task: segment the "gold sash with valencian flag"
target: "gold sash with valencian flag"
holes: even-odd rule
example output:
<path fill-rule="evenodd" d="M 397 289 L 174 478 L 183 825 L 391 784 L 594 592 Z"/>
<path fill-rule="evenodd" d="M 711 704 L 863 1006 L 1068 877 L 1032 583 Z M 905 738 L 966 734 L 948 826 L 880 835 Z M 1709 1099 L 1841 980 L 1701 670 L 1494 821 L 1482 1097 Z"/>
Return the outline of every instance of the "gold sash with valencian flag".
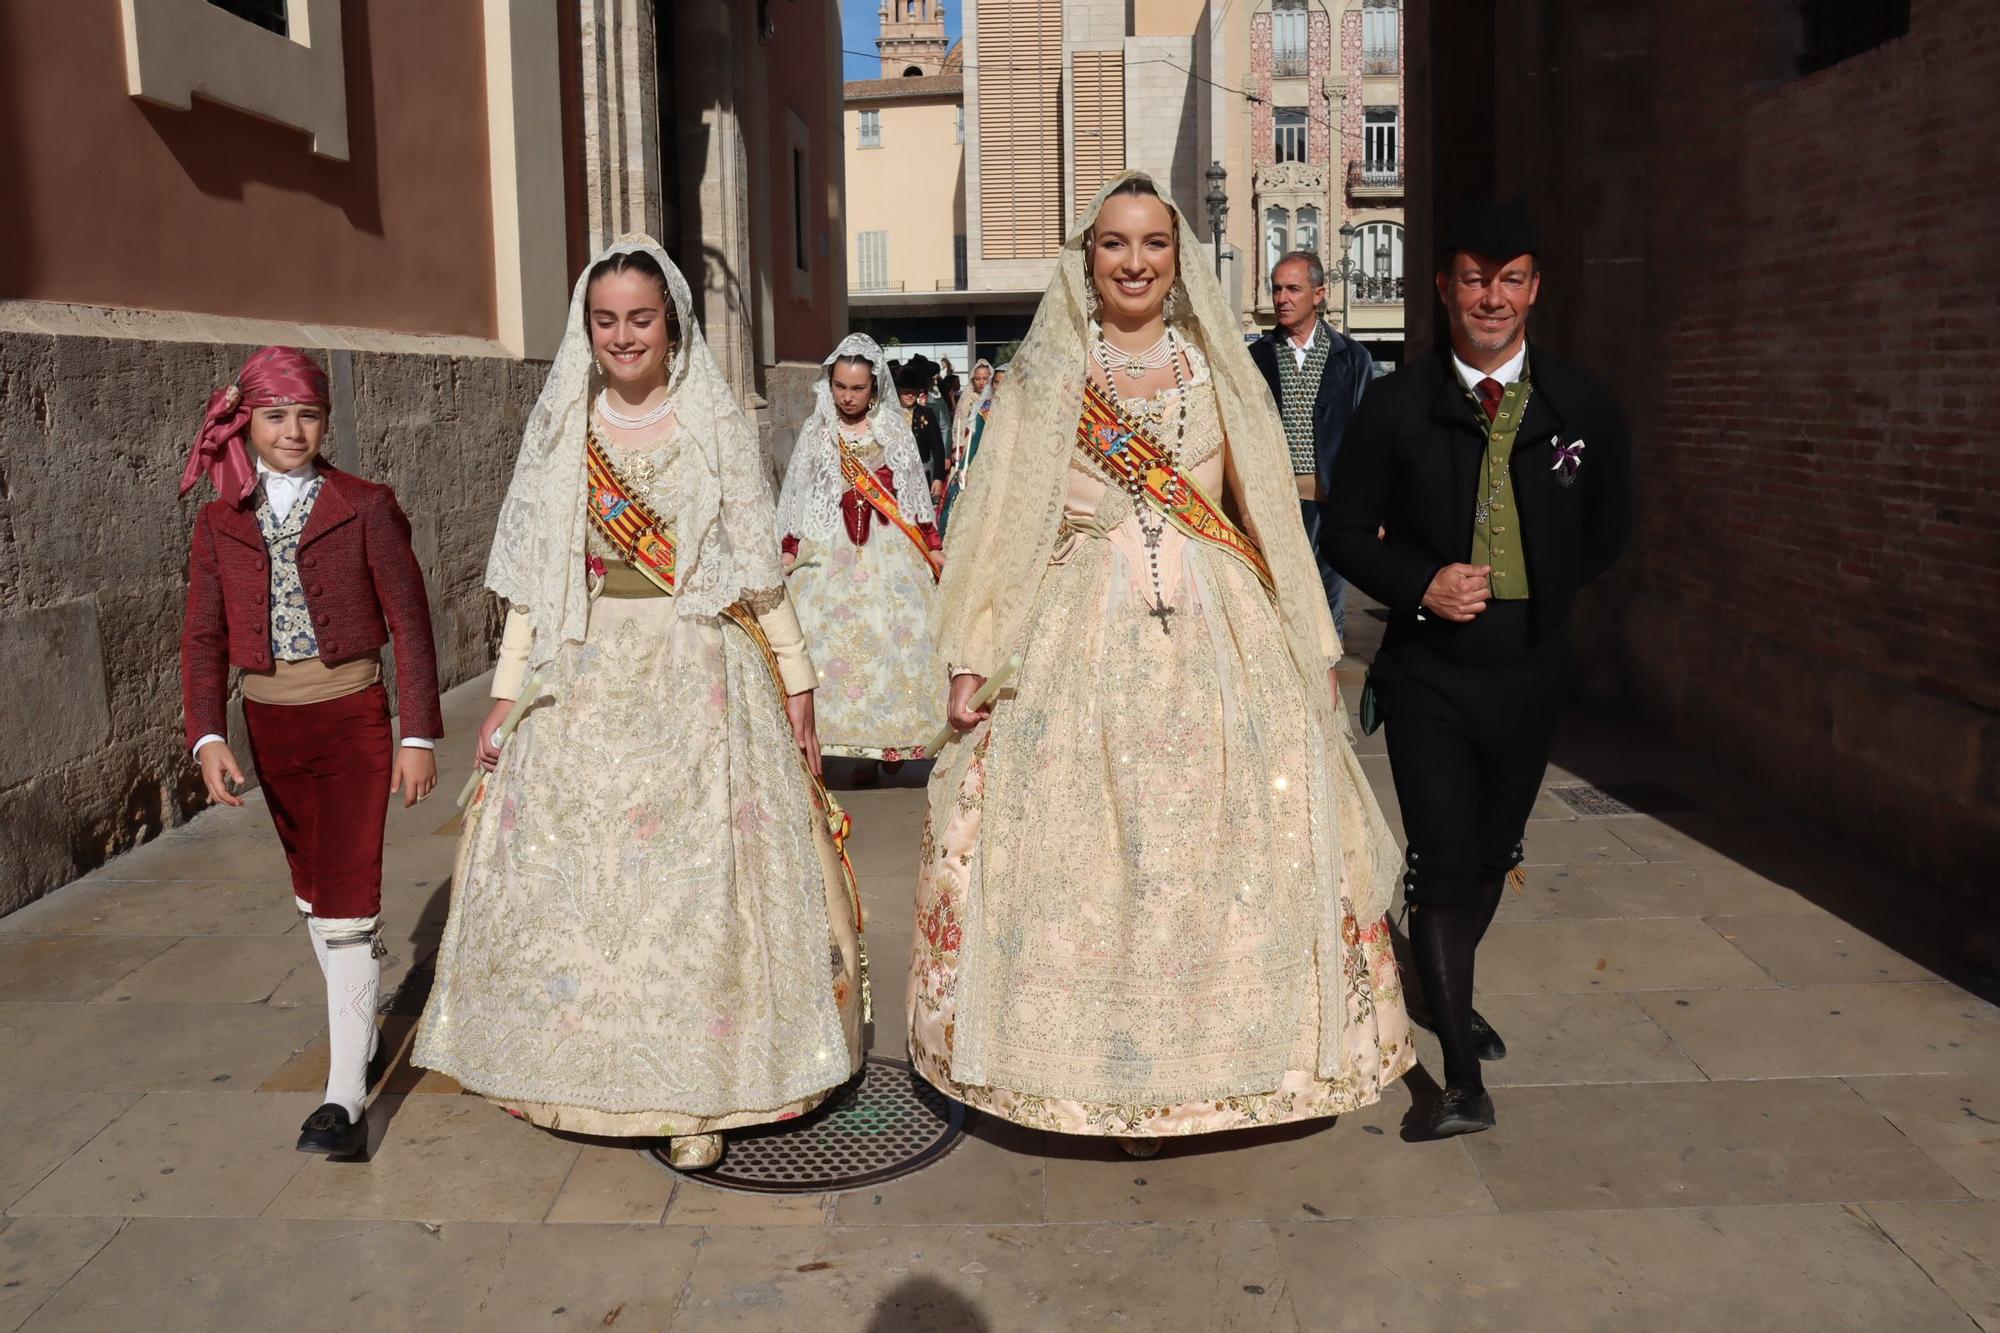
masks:
<path fill-rule="evenodd" d="M 589 517 L 600 532 L 635 567 L 645 573 L 668 594 L 674 593 L 676 546 L 654 514 L 620 479 L 594 434 L 587 436 L 587 476 Z"/>
<path fill-rule="evenodd" d="M 588 514 L 593 525 L 629 564 L 667 595 L 674 595 L 676 547 L 654 514 L 621 479 L 594 435 L 587 439 Z M 800 754 L 808 783 L 826 818 L 844 874 L 859 940 L 863 917 L 858 885 L 846 845 L 852 826 L 851 819 Z M 739 601 L 722 613 L 760 648 L 782 703 L 785 694 L 779 662 L 753 610 Z M 860 959 L 865 1008 L 870 1009 L 865 947 L 863 943 Z"/>
<path fill-rule="evenodd" d="M 1146 499 L 1188 537 L 1225 551 L 1246 564 L 1269 592 L 1274 592 L 1274 580 L 1268 565 L 1257 546 L 1190 477 L 1173 465 L 1157 442 L 1121 415 L 1095 383 L 1086 382 L 1084 404 L 1077 431 L 1077 447 L 1119 485 L 1128 489 L 1137 480 Z"/>
<path fill-rule="evenodd" d="M 843 474 L 849 485 L 859 493 L 884 520 L 894 525 L 914 544 L 930 566 L 934 581 L 939 578 L 941 566 L 922 531 L 904 516 L 895 497 L 882 486 L 878 477 L 857 458 L 842 442 L 838 449 Z"/>

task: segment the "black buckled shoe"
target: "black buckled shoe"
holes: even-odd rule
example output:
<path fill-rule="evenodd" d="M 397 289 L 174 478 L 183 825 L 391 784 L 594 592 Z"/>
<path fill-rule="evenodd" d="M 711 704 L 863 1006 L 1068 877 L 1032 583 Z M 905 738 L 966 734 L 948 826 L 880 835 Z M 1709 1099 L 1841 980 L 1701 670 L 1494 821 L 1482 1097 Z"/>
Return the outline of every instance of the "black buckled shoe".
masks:
<path fill-rule="evenodd" d="M 1491 1062 L 1503 1059 L 1507 1053 L 1507 1048 L 1501 1037 L 1475 1009 L 1471 1015 L 1470 1029 L 1477 1058 L 1482 1061 Z"/>
<path fill-rule="evenodd" d="M 1427 1126 L 1433 1139 L 1490 1130 L 1495 1124 L 1494 1107 L 1490 1096 L 1485 1089 L 1456 1085 L 1445 1089 L 1431 1110 Z"/>
<path fill-rule="evenodd" d="M 315 1110 L 303 1123 L 297 1145 L 297 1151 L 326 1155 L 332 1158 L 350 1158 L 360 1155 L 367 1146 L 367 1127 L 365 1115 L 358 1121 L 351 1119 L 343 1106 L 328 1102 Z"/>

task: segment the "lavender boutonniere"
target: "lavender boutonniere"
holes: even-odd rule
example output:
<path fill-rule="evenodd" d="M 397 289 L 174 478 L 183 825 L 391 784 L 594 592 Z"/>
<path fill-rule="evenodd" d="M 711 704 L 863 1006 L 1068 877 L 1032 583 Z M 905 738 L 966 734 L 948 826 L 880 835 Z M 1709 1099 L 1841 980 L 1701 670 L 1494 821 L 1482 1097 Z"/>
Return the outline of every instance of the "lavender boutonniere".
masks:
<path fill-rule="evenodd" d="M 1583 463 L 1583 452 L 1586 447 L 1585 442 L 1579 439 L 1564 443 L 1557 437 L 1551 436 L 1553 459 L 1551 470 L 1558 474 L 1557 481 L 1564 486 L 1572 485 Z"/>

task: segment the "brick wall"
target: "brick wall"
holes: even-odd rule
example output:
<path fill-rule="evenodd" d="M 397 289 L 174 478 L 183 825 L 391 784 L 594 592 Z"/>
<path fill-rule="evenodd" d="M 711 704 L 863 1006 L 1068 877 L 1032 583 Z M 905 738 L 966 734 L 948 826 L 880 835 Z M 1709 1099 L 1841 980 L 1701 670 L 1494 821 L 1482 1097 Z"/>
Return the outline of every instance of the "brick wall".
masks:
<path fill-rule="evenodd" d="M 1422 138 L 1439 194 L 1474 181 L 1446 157 L 1490 152 L 1493 188 L 1529 191 L 1548 252 L 1537 334 L 1612 382 L 1635 422 L 1638 492 L 1636 543 L 1584 624 L 1599 688 L 1619 690 L 1688 743 L 1730 761 L 1793 801 L 1954 885 L 1971 886 L 2000 864 L 2000 618 L 2000 378 L 1993 373 L 1993 293 L 2000 274 L 2000 150 L 1985 129 L 2000 106 L 2000 18 L 1985 0 L 1932 0 L 1914 5 L 1909 35 L 1809 76 L 1796 75 L 1796 4 L 1775 0 L 1540 0 L 1504 11 L 1491 44 L 1496 90 L 1440 76 L 1415 114 L 1453 128 Z M 1432 69 L 1447 70 L 1456 22 L 1439 23 L 1434 0 L 1427 15 Z M 1492 142 L 1467 133 L 1466 107 L 1484 98 Z"/>

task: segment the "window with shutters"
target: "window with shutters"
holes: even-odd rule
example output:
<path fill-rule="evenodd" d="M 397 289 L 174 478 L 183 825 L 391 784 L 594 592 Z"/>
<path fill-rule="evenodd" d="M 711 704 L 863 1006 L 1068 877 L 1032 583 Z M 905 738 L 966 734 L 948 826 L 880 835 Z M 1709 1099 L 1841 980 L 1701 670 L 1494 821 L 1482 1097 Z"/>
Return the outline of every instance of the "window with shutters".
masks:
<path fill-rule="evenodd" d="M 859 111 L 859 147 L 864 148 L 881 147 L 881 114 L 879 110 L 864 110 Z"/>
<path fill-rule="evenodd" d="M 1399 176 L 1399 139 L 1398 110 L 1394 107 L 1368 107 L 1364 109 L 1362 174 L 1364 183 L 1393 183 Z"/>
<path fill-rule="evenodd" d="M 885 290 L 889 285 L 888 246 L 889 233 L 885 230 L 859 232 L 857 235 L 858 282 L 856 290 L 871 291 Z"/>
<path fill-rule="evenodd" d="M 1293 248 L 1290 243 L 1291 216 L 1289 210 L 1273 206 L 1265 210 L 1265 262 L 1262 267 L 1267 274 L 1286 253 Z"/>
<path fill-rule="evenodd" d="M 978 207 L 982 259 L 1043 259 L 1059 251 L 1067 220 L 1061 188 L 1061 116 L 1064 29 L 1062 0 L 982 0 L 975 15 L 977 52 Z"/>
<path fill-rule="evenodd" d="M 1366 0 L 1362 16 L 1363 72 L 1367 74 L 1395 74 L 1399 69 L 1400 21 L 1399 0 Z"/>
<path fill-rule="evenodd" d="M 1307 114 L 1304 109 L 1278 108 L 1273 111 L 1274 139 L 1274 158 L 1276 162 L 1305 161 L 1307 157 L 1308 133 Z"/>
<path fill-rule="evenodd" d="M 1276 77 L 1304 77 L 1308 71 L 1308 18 L 1305 0 L 1273 0 L 1271 13 L 1272 51 L 1272 74 Z"/>
<path fill-rule="evenodd" d="M 1394 223 L 1374 221 L 1358 228 L 1353 255 L 1359 274 L 1355 285 L 1354 300 L 1360 303 L 1391 304 L 1404 300 L 1404 229 Z"/>
<path fill-rule="evenodd" d="M 1124 57 L 1122 51 L 1078 51 L 1072 55 L 1073 215 L 1080 216 L 1106 182 L 1125 168 L 1125 122 Z"/>
<path fill-rule="evenodd" d="M 1320 216 L 1318 208 L 1307 205 L 1296 209 L 1294 241 L 1291 248 L 1316 254 L 1320 252 Z"/>

